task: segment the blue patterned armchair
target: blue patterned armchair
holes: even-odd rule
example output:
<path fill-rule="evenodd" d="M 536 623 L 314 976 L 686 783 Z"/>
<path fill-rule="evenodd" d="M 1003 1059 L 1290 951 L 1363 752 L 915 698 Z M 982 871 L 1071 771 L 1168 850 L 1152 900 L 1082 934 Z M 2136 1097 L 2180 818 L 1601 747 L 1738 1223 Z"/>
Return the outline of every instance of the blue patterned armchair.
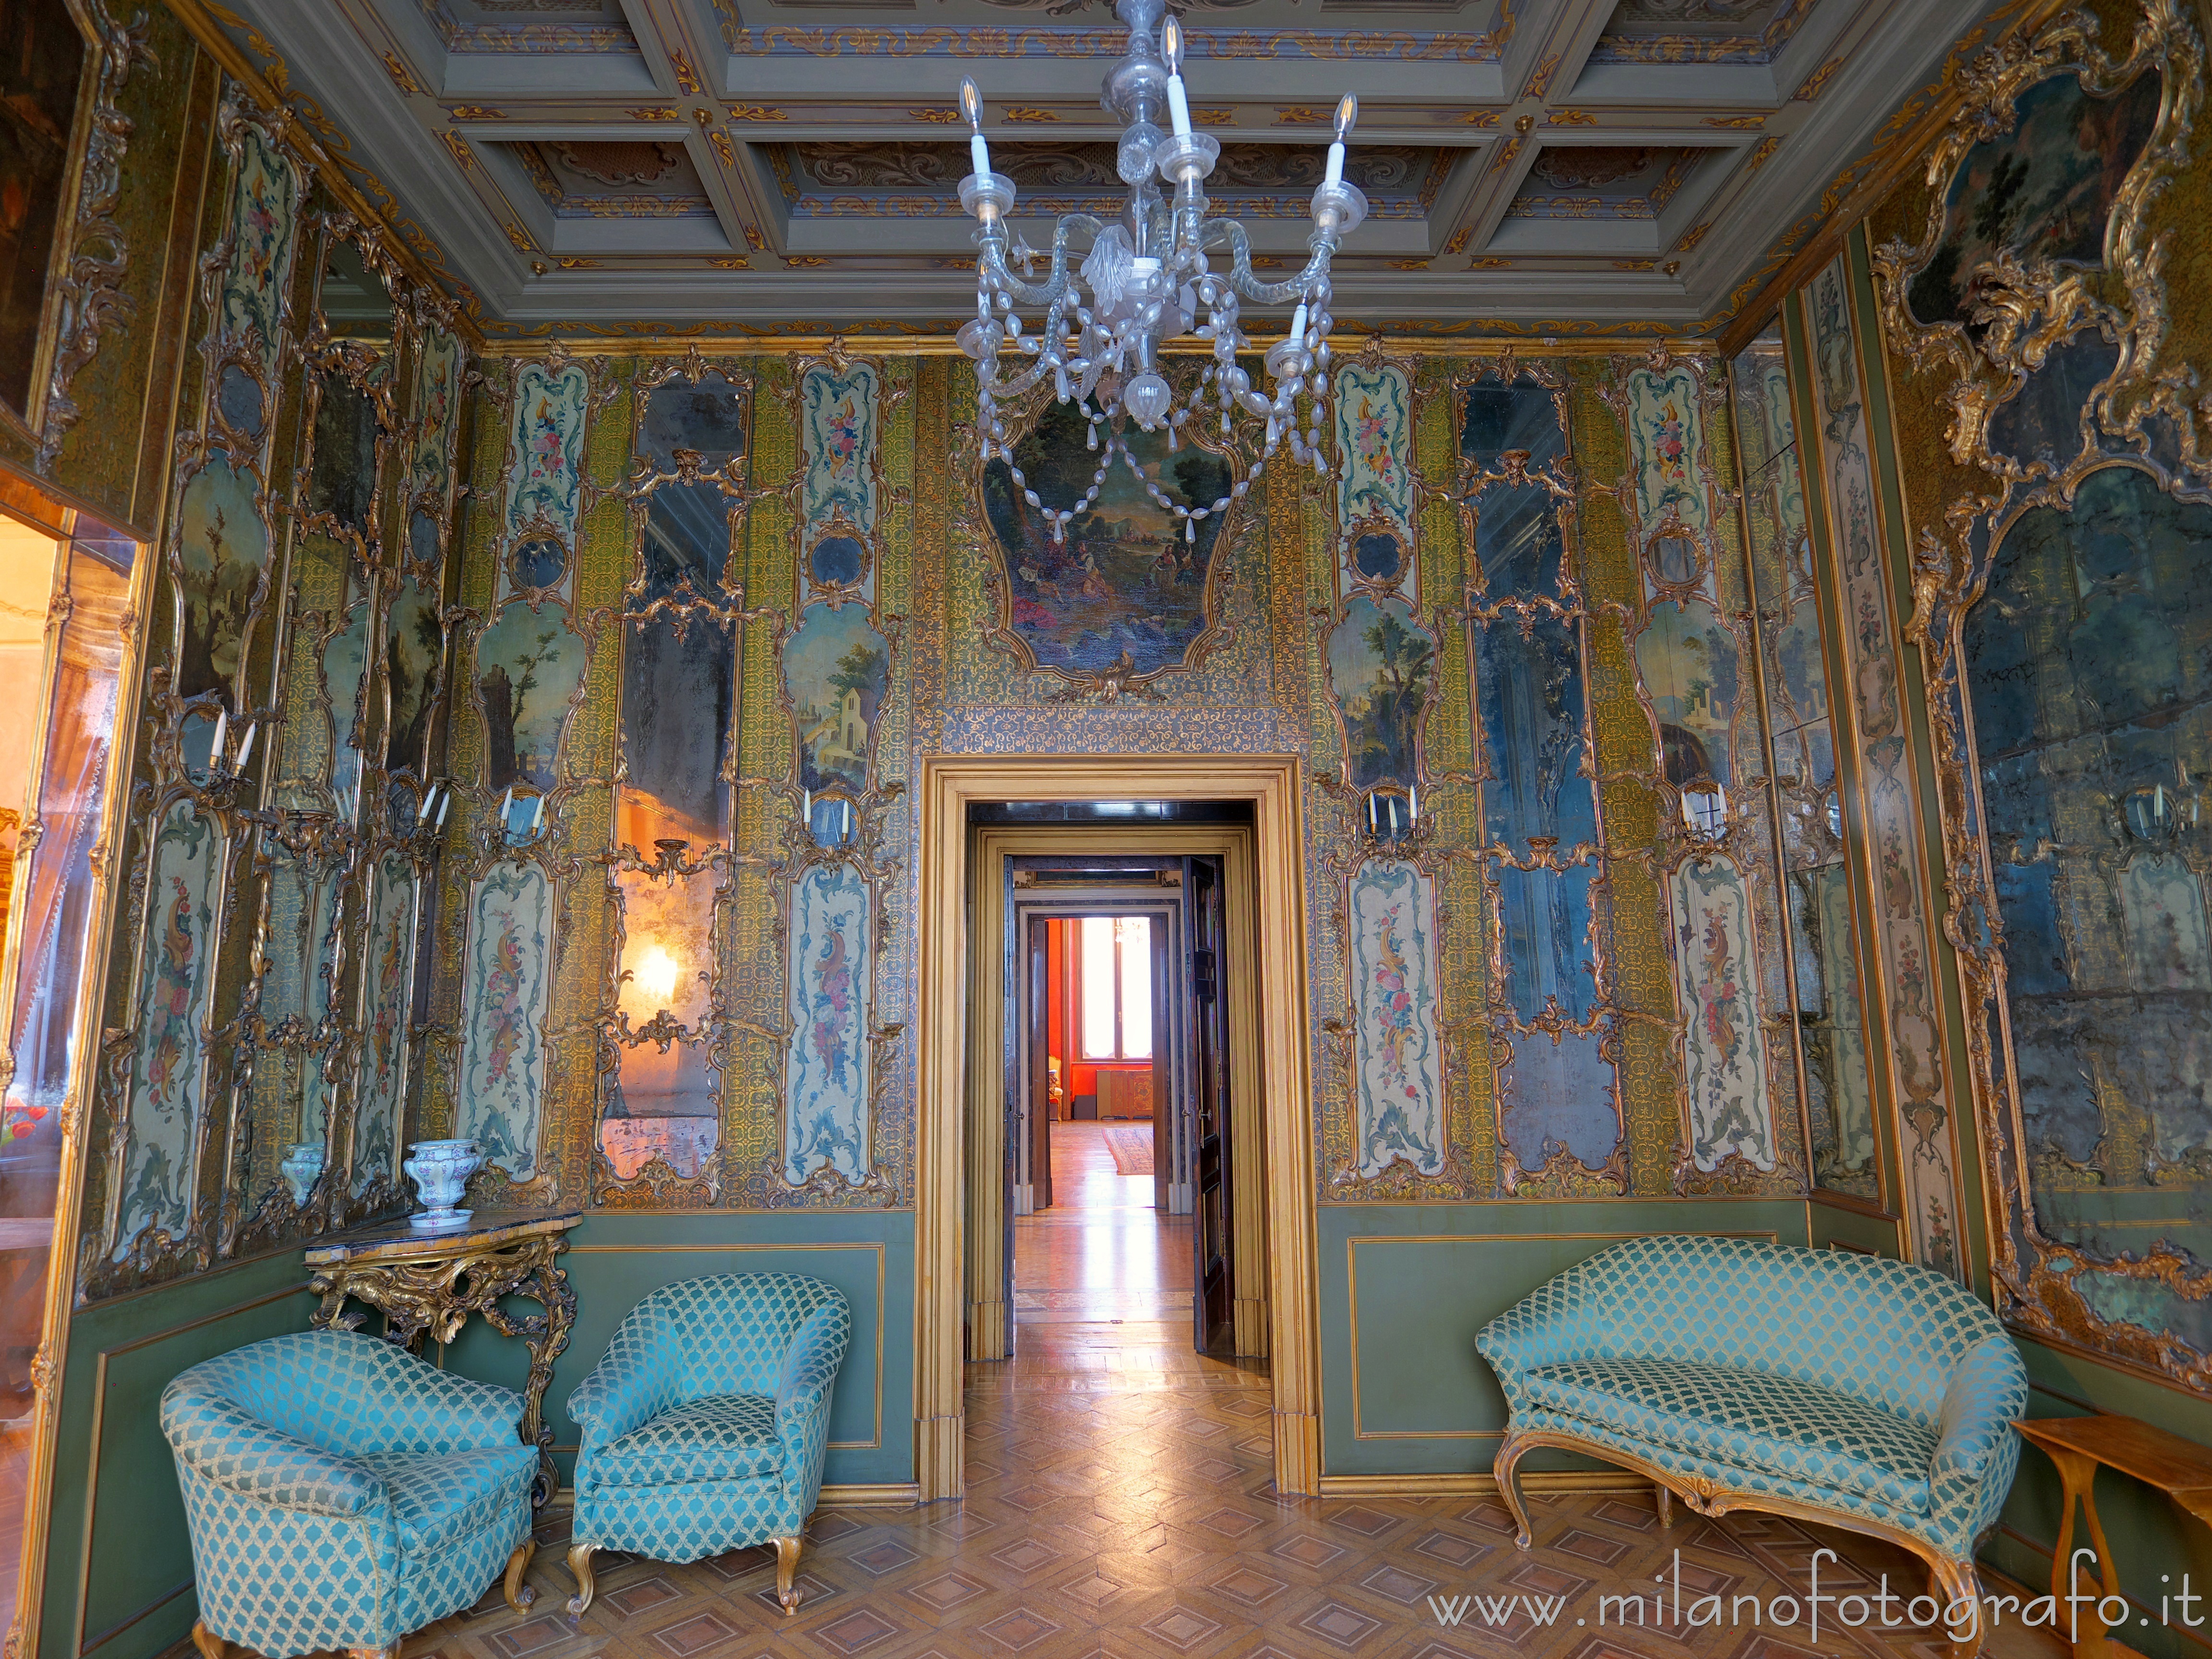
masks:
<path fill-rule="evenodd" d="M 678 1564 L 771 1541 L 778 1552 L 778 1597 L 787 1614 L 799 1606 L 794 1583 L 804 1528 L 820 1492 L 832 1389 L 848 1343 L 850 1314 L 842 1292 L 812 1278 L 779 1273 L 714 1275 L 661 1286 L 628 1314 L 605 1356 L 568 1399 L 568 1412 L 582 1427 L 574 1477 L 574 1523 L 569 1562 L 579 1588 L 568 1610 L 580 1619 L 595 1594 L 591 1558 L 596 1550 L 618 1550 Z"/>
<path fill-rule="evenodd" d="M 1804 1518 L 1882 1537 L 1928 1562 L 1947 1607 L 1975 1607 L 1974 1552 L 2008 1492 L 2021 1450 L 2012 1421 L 2024 1412 L 2028 1384 L 2019 1352 L 1991 1311 L 1957 1283 L 1918 1266 L 1850 1253 L 1693 1236 L 1656 1236 L 1615 1246 L 1570 1269 L 1484 1327 L 1475 1346 L 1498 1374 L 1511 1409 L 1509 1429 L 1492 1469 L 1527 1549 L 1533 1539 L 1513 1470 L 1535 1446 L 1565 1448 L 1632 1468 L 1657 1483 L 1662 1520 L 1671 1489 L 1703 1515 L 1746 1508 Z M 1952 1633 L 1971 1650 L 1979 1646 L 1978 1617 L 1966 1613 Z"/>
<path fill-rule="evenodd" d="M 170 1382 L 161 1395 L 161 1425 L 173 1448 L 186 1510 L 200 1608 L 192 1638 L 205 1659 L 223 1659 L 226 1643 L 240 1643 L 271 1659 L 337 1648 L 395 1659 L 404 1636 L 475 1602 L 504 1567 L 507 1601 L 520 1611 L 535 1597 L 521 1583 L 532 1553 L 530 1491 L 539 1455 L 518 1437 L 523 1401 L 514 1391 L 456 1378 L 378 1337 L 321 1330 L 257 1342 L 188 1369 Z"/>

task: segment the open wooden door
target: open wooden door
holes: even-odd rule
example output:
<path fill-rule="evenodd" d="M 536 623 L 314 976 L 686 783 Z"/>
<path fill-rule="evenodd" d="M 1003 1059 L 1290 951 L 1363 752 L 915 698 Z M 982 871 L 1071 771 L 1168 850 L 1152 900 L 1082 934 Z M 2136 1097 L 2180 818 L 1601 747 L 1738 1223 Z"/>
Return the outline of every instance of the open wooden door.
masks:
<path fill-rule="evenodd" d="M 1053 923 L 1044 917 L 1031 918 L 1025 943 L 1024 981 L 1026 988 L 1026 1102 L 1023 1117 L 1027 1136 L 1027 1181 L 1031 1187 L 1033 1208 L 1040 1210 L 1052 1206 L 1051 1126 L 1053 1119 L 1049 1092 L 1051 988 L 1049 943 Z"/>
<path fill-rule="evenodd" d="M 1194 1264 L 1194 1319 L 1195 1347 L 1204 1352 L 1233 1338 L 1233 1297 L 1229 1239 L 1232 1196 L 1229 1182 L 1229 1097 L 1224 1000 L 1220 992 L 1226 909 L 1220 860 L 1193 855 L 1184 859 L 1183 897 L 1184 981 L 1188 1048 Z"/>

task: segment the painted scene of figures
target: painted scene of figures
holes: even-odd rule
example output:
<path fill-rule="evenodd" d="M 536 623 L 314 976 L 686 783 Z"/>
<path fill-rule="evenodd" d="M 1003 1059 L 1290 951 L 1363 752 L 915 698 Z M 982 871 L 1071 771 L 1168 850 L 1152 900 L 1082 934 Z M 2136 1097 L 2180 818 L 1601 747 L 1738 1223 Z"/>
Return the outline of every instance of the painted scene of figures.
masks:
<path fill-rule="evenodd" d="M 1117 455 L 1094 503 L 1066 525 L 1057 541 L 1042 512 L 1029 507 L 1005 459 L 994 459 L 983 471 L 984 505 L 1008 586 L 1010 627 L 1040 665 L 1077 678 L 1115 672 L 1139 678 L 1187 663 L 1194 645 L 1212 627 L 1211 579 L 1224 519 L 1209 516 L 1187 540 L 1184 521 L 1158 503 Z M 1084 407 L 1054 403 L 1045 405 L 1033 430 L 1015 446 L 1016 457 L 1030 487 L 1048 507 L 1069 507 L 1090 489 L 1106 448 L 1088 449 Z M 1131 422 L 1124 433 L 1133 453 L 1172 501 L 1205 508 L 1230 493 L 1234 481 L 1229 460 L 1186 440 L 1170 454 L 1164 434 L 1146 435 Z"/>

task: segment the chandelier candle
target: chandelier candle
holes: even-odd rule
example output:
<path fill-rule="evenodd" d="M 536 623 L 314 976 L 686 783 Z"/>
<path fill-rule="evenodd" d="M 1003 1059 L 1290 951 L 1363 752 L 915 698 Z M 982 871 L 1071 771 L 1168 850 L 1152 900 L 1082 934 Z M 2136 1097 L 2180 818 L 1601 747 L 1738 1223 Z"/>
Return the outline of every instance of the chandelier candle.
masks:
<path fill-rule="evenodd" d="M 1248 234 L 1238 222 L 1209 217 L 1203 183 L 1219 159 L 1218 140 L 1192 130 L 1182 73 L 1183 32 L 1160 0 L 1117 0 L 1116 13 L 1129 31 L 1127 53 L 1103 77 L 1101 104 L 1124 123 L 1115 161 L 1128 201 L 1118 220 L 1073 212 L 1057 219 L 1048 253 L 1014 240 L 1006 222 L 1018 197 L 1012 179 L 990 170 L 980 94 L 972 79 L 962 81 L 959 107 L 970 125 L 973 173 L 960 183 L 961 204 L 977 219 L 977 313 L 958 331 L 958 344 L 977 363 L 980 432 L 985 459 L 1003 457 L 1027 503 L 1042 514 L 1055 539 L 1096 501 L 1112 466 L 1124 465 L 1161 507 L 1183 521 L 1186 540 L 1195 541 L 1197 524 L 1227 509 L 1286 441 L 1294 461 L 1328 472 L 1321 443 L 1330 392 L 1331 256 L 1367 215 L 1364 195 L 1343 179 L 1346 147 L 1358 110 L 1351 94 L 1339 103 L 1325 180 L 1313 193 L 1308 262 L 1295 277 L 1270 284 L 1255 277 Z M 1048 376 L 1054 398 L 1082 406 L 1101 462 L 1088 490 L 1073 503 L 1043 501 L 1015 464 L 1000 405 L 1043 384 Z M 1237 432 L 1239 416 L 1255 427 L 1260 457 L 1229 494 L 1210 502 L 1177 501 L 1136 458 L 1126 438 L 1130 422 L 1146 433 L 1164 430 L 1170 452 L 1180 447 L 1179 430 L 1210 404 L 1224 440 Z M 1241 305 L 1295 306 L 1290 333 L 1264 354 L 1273 396 L 1262 396 L 1237 358 L 1254 346 L 1241 327 Z M 1212 356 L 1181 404 L 1159 366 L 1165 342 L 1186 335 L 1210 344 Z M 1025 326 L 1020 307 L 1042 313 L 1035 328 Z"/>

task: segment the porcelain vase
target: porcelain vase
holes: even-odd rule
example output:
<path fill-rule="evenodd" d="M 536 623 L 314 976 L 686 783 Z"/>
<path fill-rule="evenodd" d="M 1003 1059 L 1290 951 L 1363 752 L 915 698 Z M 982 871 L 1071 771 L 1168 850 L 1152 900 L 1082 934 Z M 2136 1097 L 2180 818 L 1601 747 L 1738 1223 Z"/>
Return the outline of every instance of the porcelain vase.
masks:
<path fill-rule="evenodd" d="M 304 1209 L 325 1167 L 325 1150 L 324 1143 L 299 1143 L 288 1147 L 279 1167 L 297 1209 Z"/>
<path fill-rule="evenodd" d="M 473 1212 L 458 1207 L 468 1180 L 484 1163 L 477 1142 L 473 1139 L 440 1139 L 412 1143 L 411 1155 L 402 1165 L 406 1175 L 415 1182 L 425 1208 L 409 1218 L 413 1228 L 428 1231 L 447 1231 L 467 1225 Z"/>

